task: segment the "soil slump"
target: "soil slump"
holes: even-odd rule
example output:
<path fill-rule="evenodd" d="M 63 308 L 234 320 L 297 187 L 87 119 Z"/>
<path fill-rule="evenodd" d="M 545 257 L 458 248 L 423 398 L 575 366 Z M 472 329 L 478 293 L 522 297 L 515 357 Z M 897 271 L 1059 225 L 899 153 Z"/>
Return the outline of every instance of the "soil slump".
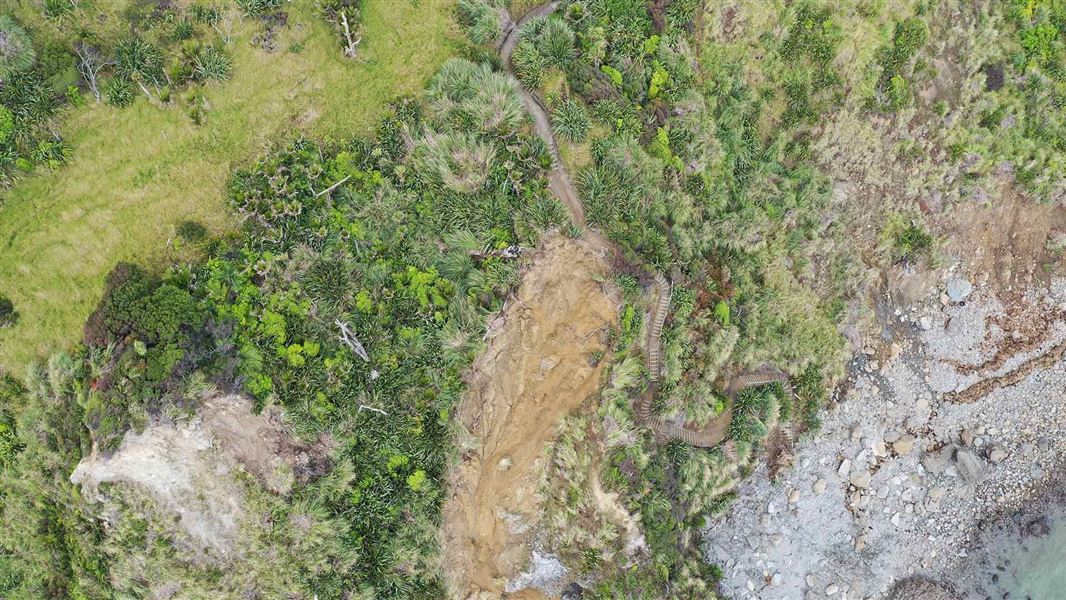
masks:
<path fill-rule="evenodd" d="M 475 441 L 475 448 L 463 454 L 452 475 L 451 495 L 444 509 L 443 552 L 452 598 L 504 598 L 506 581 L 520 573 L 530 555 L 529 544 L 541 512 L 536 491 L 545 446 L 555 437 L 558 422 L 599 389 L 602 368 L 594 355 L 607 349 L 608 330 L 615 324 L 620 301 L 616 293 L 596 280 L 610 271 L 603 253 L 587 241 L 560 238 L 549 239 L 533 258 L 516 296 L 489 328 L 487 348 L 475 362 L 459 418 Z M 515 597 L 530 598 L 529 591 Z"/>
<path fill-rule="evenodd" d="M 100 484 L 131 486 L 148 494 L 159 510 L 174 516 L 192 556 L 208 559 L 234 557 L 240 524 L 245 515 L 242 487 L 232 474 L 241 469 L 253 475 L 266 489 L 278 494 L 289 494 L 294 480 L 305 480 L 327 469 L 331 443 L 325 438 L 310 446 L 305 446 L 292 439 L 278 411 L 269 409 L 258 415 L 251 413 L 251 402 L 242 396 L 226 395 L 209 398 L 193 418 L 177 423 L 166 421 L 153 422 L 141 432 L 128 431 L 117 451 L 109 455 L 96 451 L 81 461 L 70 477 L 71 482 L 80 485 L 85 498 L 93 502 L 106 502 L 110 497 Z"/>

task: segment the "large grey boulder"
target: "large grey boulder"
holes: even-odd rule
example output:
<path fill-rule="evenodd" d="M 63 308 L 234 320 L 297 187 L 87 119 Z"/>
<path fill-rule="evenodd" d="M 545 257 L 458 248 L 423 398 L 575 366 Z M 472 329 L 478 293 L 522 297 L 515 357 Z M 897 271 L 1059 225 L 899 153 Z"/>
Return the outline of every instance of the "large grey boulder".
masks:
<path fill-rule="evenodd" d="M 968 280 L 960 278 L 955 278 L 947 282 L 946 288 L 946 292 L 951 301 L 955 302 L 959 302 L 965 299 L 973 290 L 973 286 Z"/>
<path fill-rule="evenodd" d="M 958 472 L 968 483 L 977 483 L 984 477 L 985 463 L 980 458 L 970 451 L 961 449 L 957 451 L 955 459 Z"/>
<path fill-rule="evenodd" d="M 913 577 L 898 582 L 888 596 L 889 600 L 959 600 L 960 596 L 938 583 L 930 579 L 922 577 Z"/>
<path fill-rule="evenodd" d="M 921 459 L 921 464 L 927 472 L 934 474 L 940 474 L 944 472 L 950 464 L 954 450 L 952 447 L 946 447 L 939 450 L 930 451 L 924 454 Z"/>

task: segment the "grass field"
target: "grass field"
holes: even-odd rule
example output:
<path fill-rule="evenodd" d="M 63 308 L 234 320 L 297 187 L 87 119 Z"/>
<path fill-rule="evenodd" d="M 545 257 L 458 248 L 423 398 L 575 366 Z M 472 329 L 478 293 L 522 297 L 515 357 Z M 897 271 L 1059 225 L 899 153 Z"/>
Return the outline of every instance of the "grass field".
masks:
<path fill-rule="evenodd" d="M 224 202 L 224 188 L 233 167 L 251 160 L 279 140 L 301 131 L 326 139 L 342 139 L 368 132 L 382 115 L 389 98 L 417 91 L 454 49 L 459 35 L 451 15 L 451 0 L 366 0 L 364 11 L 364 36 L 358 61 L 344 60 L 327 24 L 314 13 L 313 0 L 300 0 L 285 6 L 290 15 L 288 28 L 280 34 L 277 52 L 268 53 L 247 43 L 257 26 L 253 21 L 237 25 L 231 48 L 235 64 L 232 79 L 205 92 L 209 107 L 205 124 L 196 126 L 183 107 L 150 105 L 143 97 L 126 110 L 97 105 L 68 112 L 61 128 L 74 153 L 72 161 L 59 170 L 27 178 L 5 192 L 0 210 L 0 291 L 12 298 L 22 317 L 16 326 L 0 331 L 0 366 L 18 374 L 31 359 L 77 341 L 82 323 L 97 301 L 105 275 L 120 260 L 142 261 L 169 252 L 176 224 L 187 219 L 198 220 L 216 232 L 235 226 Z"/>

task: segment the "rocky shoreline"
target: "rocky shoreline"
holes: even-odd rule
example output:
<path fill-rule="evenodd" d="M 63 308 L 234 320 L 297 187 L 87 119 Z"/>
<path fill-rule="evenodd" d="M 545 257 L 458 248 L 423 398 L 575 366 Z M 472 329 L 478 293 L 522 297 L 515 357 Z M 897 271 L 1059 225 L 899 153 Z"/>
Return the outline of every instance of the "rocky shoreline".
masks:
<path fill-rule="evenodd" d="M 765 600 L 805 598 L 885 598 L 897 582 L 919 576 L 946 583 L 967 598 L 980 598 L 981 572 L 972 558 L 988 540 L 981 535 L 996 518 L 1047 504 L 1066 455 L 1066 366 L 1057 351 L 1066 343 L 1066 325 L 1060 318 L 1064 297 L 1061 293 L 1033 294 L 1008 307 L 958 284 L 948 287 L 943 300 L 933 299 L 912 309 L 892 313 L 884 328 L 892 333 L 884 351 L 864 353 L 853 361 L 851 374 L 818 435 L 796 445 L 796 466 L 771 483 L 764 465 L 740 487 L 738 501 L 724 514 L 709 523 L 705 533 L 707 559 L 723 567 L 722 587 L 729 597 Z"/>

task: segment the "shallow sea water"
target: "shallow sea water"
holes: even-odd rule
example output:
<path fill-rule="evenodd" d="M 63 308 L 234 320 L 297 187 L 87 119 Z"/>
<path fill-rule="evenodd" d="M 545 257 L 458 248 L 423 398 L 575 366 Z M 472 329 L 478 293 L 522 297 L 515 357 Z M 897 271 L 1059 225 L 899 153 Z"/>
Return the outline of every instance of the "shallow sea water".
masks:
<path fill-rule="evenodd" d="M 1010 593 L 1009 598 L 1039 600 L 1066 600 L 1066 509 L 1061 508 L 1049 516 L 1050 533 L 1042 537 L 1028 537 L 1018 543 L 1015 548 L 1006 550 L 1003 556 L 1011 561 L 1006 574 L 1001 577 L 1002 590 Z"/>
<path fill-rule="evenodd" d="M 954 581 L 965 600 L 1066 600 L 1066 505 L 1059 504 L 1025 515 L 1020 513 L 1004 518 L 990 528 L 979 546 L 964 563 L 966 567 L 960 581 Z"/>

